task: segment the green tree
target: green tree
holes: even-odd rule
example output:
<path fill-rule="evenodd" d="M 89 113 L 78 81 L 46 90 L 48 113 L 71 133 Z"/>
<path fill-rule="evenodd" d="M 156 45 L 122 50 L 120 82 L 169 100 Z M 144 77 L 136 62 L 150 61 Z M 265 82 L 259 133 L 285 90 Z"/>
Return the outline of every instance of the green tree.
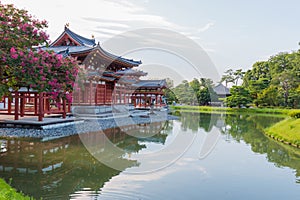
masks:
<path fill-rule="evenodd" d="M 230 107 L 240 107 L 238 108 L 244 107 L 242 106 L 248 107 L 248 104 L 251 103 L 251 99 L 249 91 L 244 87 L 242 86 L 233 86 L 230 90 L 231 96 L 227 97 L 225 101 L 226 105 Z"/>
<path fill-rule="evenodd" d="M 259 103 L 258 101 L 258 97 L 261 92 L 269 86 L 269 84 L 270 80 L 267 78 L 261 78 L 257 80 L 251 80 L 249 86 L 247 88 L 249 91 L 252 98 L 253 102 L 257 107 Z"/>
<path fill-rule="evenodd" d="M 272 83 L 281 87 L 283 92 L 284 100 L 284 105 L 287 106 L 291 106 L 293 105 L 289 105 L 290 92 L 298 86 L 299 86 L 300 78 L 295 75 L 292 71 L 285 71 L 283 72 L 278 74 L 273 78 Z"/>
<path fill-rule="evenodd" d="M 192 105 L 196 103 L 197 101 L 197 97 L 195 92 L 192 88 L 187 80 L 183 80 L 182 83 L 175 87 L 173 91 L 176 96 L 176 97 L 180 103 L 185 104 Z"/>
<path fill-rule="evenodd" d="M 257 62 L 253 65 L 251 70 L 248 70 L 245 74 L 243 78 L 243 86 L 248 87 L 250 87 L 249 86 L 251 82 L 259 80 L 259 79 L 270 80 L 271 78 L 270 70 L 268 61 L 264 61 L 260 62 Z"/>
<path fill-rule="evenodd" d="M 221 82 L 225 82 L 225 86 L 227 87 L 229 82 L 230 83 L 234 83 L 235 82 L 234 71 L 232 69 L 228 69 L 227 72 L 226 70 L 224 74 L 223 74 L 220 82 L 223 83 Z"/>
<path fill-rule="evenodd" d="M 234 74 L 235 85 L 237 86 L 240 79 L 241 80 L 242 80 L 245 74 L 246 73 L 241 70 L 243 69 L 239 69 L 235 71 Z"/>
<path fill-rule="evenodd" d="M 279 92 L 279 90 L 276 86 L 272 85 L 271 86 L 265 89 L 260 93 L 258 94 L 257 101 L 259 105 L 264 106 L 278 106 L 283 102 L 283 98 L 280 97 L 282 97 Z"/>
<path fill-rule="evenodd" d="M 174 81 L 172 79 L 168 78 L 166 78 L 167 87 L 168 88 L 164 89 L 164 93 L 167 100 L 168 105 L 169 104 L 172 104 L 173 102 L 177 102 L 178 100 L 174 92 Z"/>

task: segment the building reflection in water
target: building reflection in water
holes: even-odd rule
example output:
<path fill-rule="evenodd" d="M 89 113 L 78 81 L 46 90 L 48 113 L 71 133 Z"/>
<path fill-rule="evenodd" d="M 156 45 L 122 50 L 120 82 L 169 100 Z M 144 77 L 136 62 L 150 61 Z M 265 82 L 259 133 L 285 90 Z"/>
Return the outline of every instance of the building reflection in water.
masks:
<path fill-rule="evenodd" d="M 0 169 L 0 177 L 6 180 L 12 179 L 12 186 L 22 192 L 37 199 L 68 199 L 69 195 L 88 188 L 95 191 L 99 191 L 107 181 L 127 168 L 138 166 L 139 164 L 136 160 L 132 160 L 125 158 L 124 152 L 128 154 L 138 152 L 147 146 L 139 144 L 139 140 L 150 140 L 153 142 L 164 143 L 167 136 L 167 132 L 164 132 L 165 122 L 155 122 L 157 123 L 146 124 L 138 126 L 130 126 L 126 127 L 109 129 L 102 132 L 95 132 L 81 135 L 80 137 L 77 135 L 46 141 L 27 139 L 1 138 Z M 85 147 L 82 142 L 82 135 L 98 148 L 95 152 L 109 160 L 114 160 L 121 164 L 118 170 L 110 168 L 97 160 Z M 149 138 L 145 138 L 134 137 L 134 133 L 142 133 L 147 134 L 150 130 L 158 132 Z M 120 152 L 106 150 L 106 146 L 105 142 L 111 143 L 123 150 L 121 155 Z M 123 131 L 125 129 L 132 132 L 132 136 Z"/>

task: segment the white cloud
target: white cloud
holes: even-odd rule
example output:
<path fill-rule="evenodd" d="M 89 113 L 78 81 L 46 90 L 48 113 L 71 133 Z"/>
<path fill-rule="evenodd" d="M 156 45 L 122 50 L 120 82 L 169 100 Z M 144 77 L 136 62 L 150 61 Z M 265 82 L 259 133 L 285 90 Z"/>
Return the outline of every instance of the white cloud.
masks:
<path fill-rule="evenodd" d="M 215 22 L 210 22 L 200 29 L 193 27 L 183 26 L 171 21 L 164 16 L 153 14 L 147 9 L 146 4 L 148 2 L 138 2 L 135 0 L 87 0 L 81 3 L 75 2 L 71 0 L 53 0 L 45 5 L 45 2 L 38 0 L 2 0 L 3 3 L 14 3 L 19 8 L 24 8 L 39 19 L 46 19 L 49 23 L 49 27 L 47 31 L 53 41 L 63 30 L 64 25 L 69 22 L 70 28 L 79 34 L 88 37 L 95 36 L 98 41 L 103 41 L 121 33 L 140 28 L 162 28 L 171 30 L 177 32 L 182 33 L 191 39 L 199 41 L 201 39 L 199 35 L 213 26 Z"/>
<path fill-rule="evenodd" d="M 205 26 L 198 29 L 198 32 L 204 32 L 211 28 L 211 27 L 215 25 L 215 23 L 214 22 L 210 22 L 205 25 Z"/>

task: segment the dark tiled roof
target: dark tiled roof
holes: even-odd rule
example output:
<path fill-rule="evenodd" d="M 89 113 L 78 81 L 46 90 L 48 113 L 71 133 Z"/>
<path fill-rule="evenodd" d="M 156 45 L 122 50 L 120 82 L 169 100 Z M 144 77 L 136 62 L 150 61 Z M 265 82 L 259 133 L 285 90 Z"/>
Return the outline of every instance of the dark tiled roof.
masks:
<path fill-rule="evenodd" d="M 70 29 L 66 28 L 65 27 L 65 32 L 71 37 L 75 40 L 82 45 L 87 46 L 94 46 L 96 45 L 95 40 L 96 39 L 89 39 L 79 35 L 71 31 Z"/>
<path fill-rule="evenodd" d="M 137 83 L 132 85 L 135 87 L 140 88 L 162 88 L 166 87 L 166 83 L 165 79 L 161 80 L 141 80 Z"/>
<path fill-rule="evenodd" d="M 42 50 L 51 50 L 55 52 L 55 53 L 62 54 L 60 53 L 67 50 L 70 55 L 72 54 L 90 52 L 94 50 L 98 50 L 104 55 L 113 60 L 133 66 L 138 66 L 142 63 L 141 61 L 137 61 L 130 59 L 124 58 L 120 56 L 117 56 L 104 50 L 100 45 L 101 44 L 96 45 L 95 40 L 96 39 L 89 39 L 79 35 L 70 30 L 69 28 L 65 27 L 65 29 L 63 33 L 49 46 L 51 47 L 41 47 Z M 78 42 L 81 46 L 54 46 L 56 42 L 60 40 L 65 34 L 67 34 L 73 39 Z"/>
<path fill-rule="evenodd" d="M 79 35 L 70 30 L 69 28 L 65 27 L 65 29 L 63 33 L 49 46 L 53 46 L 63 35 L 68 34 L 68 35 L 82 46 L 88 46 L 92 47 L 96 45 L 95 40 L 96 39 L 89 39 Z"/>
<path fill-rule="evenodd" d="M 79 53 L 83 52 L 90 51 L 94 48 L 91 47 L 83 46 L 53 46 L 49 47 L 43 47 L 40 49 L 45 50 L 53 51 L 58 54 L 63 51 L 68 51 L 69 54 L 75 53 Z"/>
<path fill-rule="evenodd" d="M 109 81 L 113 81 L 116 79 L 113 77 L 109 77 L 99 73 L 100 72 L 94 71 L 90 71 L 89 73 L 88 71 L 86 75 L 88 79 L 93 78 L 95 78 Z"/>
<path fill-rule="evenodd" d="M 117 71 L 116 74 L 128 76 L 129 75 L 134 75 L 145 76 L 148 74 L 142 71 L 139 71 L 135 70 L 128 68 L 130 69 L 121 70 Z"/>
<path fill-rule="evenodd" d="M 140 61 L 136 61 L 132 59 L 122 58 L 124 57 L 114 55 L 114 54 L 108 52 L 101 47 L 99 43 L 96 48 L 95 46 L 95 50 L 97 48 L 105 55 L 111 58 L 111 59 L 127 63 L 128 64 L 135 66 L 137 66 L 143 63 Z"/>
<path fill-rule="evenodd" d="M 226 87 L 221 83 L 219 84 L 212 89 L 218 94 L 216 95 L 230 95 L 230 93 L 229 88 Z"/>
<path fill-rule="evenodd" d="M 137 81 L 135 80 L 125 78 L 121 78 L 121 80 L 120 78 L 118 82 L 120 83 L 127 84 L 133 84 Z"/>

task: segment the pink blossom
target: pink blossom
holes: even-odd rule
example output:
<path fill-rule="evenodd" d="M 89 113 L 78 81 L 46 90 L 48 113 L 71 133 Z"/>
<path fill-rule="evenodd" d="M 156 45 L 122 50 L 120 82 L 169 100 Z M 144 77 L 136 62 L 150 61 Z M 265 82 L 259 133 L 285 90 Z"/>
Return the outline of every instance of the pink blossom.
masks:
<path fill-rule="evenodd" d="M 11 54 L 11 58 L 16 59 L 18 58 L 18 54 Z"/>
<path fill-rule="evenodd" d="M 16 53 L 16 49 L 13 47 L 11 47 L 10 52 L 10 54 L 15 54 Z"/>

